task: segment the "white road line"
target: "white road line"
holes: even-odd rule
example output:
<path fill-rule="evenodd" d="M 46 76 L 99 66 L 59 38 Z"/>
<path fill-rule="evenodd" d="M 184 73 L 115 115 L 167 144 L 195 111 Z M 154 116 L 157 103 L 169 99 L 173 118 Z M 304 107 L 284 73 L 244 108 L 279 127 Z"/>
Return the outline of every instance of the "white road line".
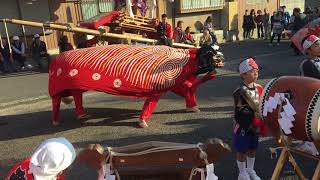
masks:
<path fill-rule="evenodd" d="M 28 104 L 32 102 L 36 103 L 37 102 L 46 100 L 50 100 L 51 98 L 47 95 L 40 95 L 42 96 L 28 98 L 24 98 L 19 100 L 15 100 L 10 102 L 0 103 L 0 109 L 2 110 L 8 108 L 12 108 L 10 107 L 14 106 L 22 104 Z M 91 91 L 89 92 L 83 93 L 84 98 L 85 97 L 98 95 L 99 93 L 100 92 Z"/>
<path fill-rule="evenodd" d="M 286 53 L 291 51 L 293 50 L 286 50 L 282 51 L 275 52 L 264 54 L 255 55 L 252 57 L 257 57 L 255 58 L 261 57 L 265 57 L 275 55 Z M 228 60 L 225 62 L 229 63 L 227 62 L 238 61 L 243 60 L 247 58 L 249 56 L 235 59 Z"/>

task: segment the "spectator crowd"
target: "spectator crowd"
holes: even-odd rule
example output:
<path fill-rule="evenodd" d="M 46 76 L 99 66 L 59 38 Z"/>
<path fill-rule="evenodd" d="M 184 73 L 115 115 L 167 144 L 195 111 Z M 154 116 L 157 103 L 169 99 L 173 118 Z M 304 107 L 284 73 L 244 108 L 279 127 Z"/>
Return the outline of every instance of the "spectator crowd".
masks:
<path fill-rule="evenodd" d="M 178 20 L 176 28 L 172 28 L 171 24 L 168 22 L 167 15 L 163 13 L 161 21 L 156 27 L 158 36 L 160 41 L 160 44 L 170 46 L 172 46 L 172 42 L 181 43 L 192 45 L 196 45 L 197 43 L 195 39 L 191 33 L 192 30 L 190 26 L 188 26 L 184 29 L 183 25 L 183 21 L 179 21 Z M 211 16 L 208 16 L 206 20 L 203 25 L 204 25 L 202 31 L 203 33 L 198 43 L 200 46 L 207 45 L 213 45 L 217 43 L 217 38 L 215 34 L 214 28 L 213 21 Z"/>
<path fill-rule="evenodd" d="M 277 38 L 277 45 L 279 45 L 281 39 L 284 35 L 284 32 L 289 31 L 294 34 L 300 29 L 310 22 L 320 17 L 320 8 L 318 7 L 313 8 L 307 7 L 303 13 L 300 8 L 294 8 L 291 14 L 286 10 L 286 6 L 281 6 L 278 10 L 273 12 L 271 16 L 267 9 L 264 9 L 264 11 L 252 9 L 250 11 L 246 10 L 243 18 L 243 22 L 242 26 L 243 30 L 243 39 L 254 39 L 253 35 L 256 28 L 257 34 L 257 38 L 260 39 L 269 40 L 271 46 L 275 38 Z M 295 52 L 298 53 L 298 51 Z"/>
<path fill-rule="evenodd" d="M 293 34 L 310 22 L 320 17 L 320 8 L 311 8 L 307 7 L 303 13 L 300 8 L 294 8 L 291 14 L 286 10 L 286 6 L 282 6 L 276 11 L 274 11 L 271 16 L 267 9 L 261 10 L 257 10 L 253 9 L 249 10 L 245 10 L 245 14 L 243 16 L 243 22 L 242 26 L 243 30 L 243 39 L 254 39 L 255 30 L 258 38 L 259 39 L 269 40 L 269 45 L 272 46 L 275 38 L 277 39 L 277 46 L 286 32 Z M 187 44 L 196 46 L 213 45 L 218 43 L 212 17 L 209 15 L 203 24 L 202 34 L 198 41 L 193 37 L 191 26 L 184 27 L 184 22 L 180 20 L 177 23 L 176 27 L 173 28 L 169 22 L 166 14 L 162 14 L 160 22 L 155 26 L 159 40 L 159 44 L 170 46 L 172 46 L 174 42 Z M 6 37 L 1 40 L 0 55 L 0 72 L 5 73 L 9 73 L 26 70 L 26 44 L 20 40 L 19 36 L 13 36 L 10 43 Z M 49 64 L 50 60 L 50 56 L 48 55 L 46 43 L 40 39 L 40 34 L 35 34 L 30 49 L 31 58 L 35 61 L 39 69 L 47 68 L 45 64 Z M 72 50 L 73 46 L 68 41 L 67 36 L 61 36 L 58 43 L 60 53 L 65 51 Z M 77 48 L 83 48 L 93 46 L 97 41 L 97 39 L 87 40 L 85 36 L 80 36 Z M 292 47 L 297 55 L 301 53 L 292 43 Z"/>

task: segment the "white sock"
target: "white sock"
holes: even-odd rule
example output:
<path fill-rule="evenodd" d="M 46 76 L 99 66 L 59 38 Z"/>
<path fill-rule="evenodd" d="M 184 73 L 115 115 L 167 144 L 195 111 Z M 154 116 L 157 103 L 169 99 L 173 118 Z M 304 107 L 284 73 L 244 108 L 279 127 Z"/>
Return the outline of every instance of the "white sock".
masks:
<path fill-rule="evenodd" d="M 253 158 L 247 157 L 247 168 L 251 170 L 255 170 L 254 169 L 255 158 Z"/>
<path fill-rule="evenodd" d="M 246 164 L 245 160 L 244 162 L 242 162 L 237 160 L 237 164 L 239 169 L 239 174 L 240 174 L 244 172 L 245 172 Z"/>

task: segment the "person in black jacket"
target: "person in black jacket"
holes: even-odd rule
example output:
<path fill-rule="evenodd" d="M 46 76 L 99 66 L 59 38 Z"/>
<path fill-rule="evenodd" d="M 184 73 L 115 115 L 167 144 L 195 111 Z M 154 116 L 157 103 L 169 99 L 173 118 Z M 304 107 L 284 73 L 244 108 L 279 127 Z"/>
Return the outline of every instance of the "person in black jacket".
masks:
<path fill-rule="evenodd" d="M 25 49 L 25 45 L 24 43 L 20 41 L 18 36 L 13 36 L 13 41 L 11 45 L 12 50 L 12 54 L 14 61 L 18 62 L 20 65 L 20 69 L 18 70 L 25 70 L 25 64 L 26 58 Z"/>
<path fill-rule="evenodd" d="M 172 47 L 173 43 L 172 41 L 173 33 L 171 25 L 167 22 L 167 16 L 166 14 L 162 14 L 162 20 L 157 27 L 157 33 L 159 37 L 160 42 L 163 46 L 164 45 Z"/>
<path fill-rule="evenodd" d="M 33 41 L 31 46 L 32 56 L 34 60 L 35 60 L 39 67 L 39 69 L 41 69 L 43 64 L 42 61 L 46 59 L 49 61 L 49 56 L 47 52 L 47 48 L 45 42 L 44 42 L 40 40 L 40 36 L 39 34 L 35 34 L 34 37 L 34 41 Z"/>
<path fill-rule="evenodd" d="M 302 28 L 307 24 L 307 20 L 304 14 L 302 14 L 300 8 L 294 8 L 293 12 L 293 16 L 292 21 L 293 21 L 290 29 L 292 32 L 292 34 L 294 34 Z M 295 43 L 291 43 L 291 47 L 293 48 L 294 52 L 296 55 L 300 55 L 301 53 L 299 49 L 293 44 Z"/>
<path fill-rule="evenodd" d="M 258 16 L 256 16 L 255 20 L 257 25 L 257 29 L 258 39 L 262 38 L 263 40 L 264 36 L 264 30 L 263 26 L 264 16 L 262 15 L 262 11 L 260 10 L 257 11 Z"/>
<path fill-rule="evenodd" d="M 13 63 L 13 58 L 11 53 L 10 52 L 9 45 L 7 41 L 7 39 L 2 39 L 3 47 L 0 47 L 0 61 L 2 61 L 4 70 L 4 73 L 9 73 L 14 72 L 16 71 L 15 67 Z"/>
<path fill-rule="evenodd" d="M 295 8 L 293 11 L 293 17 L 294 15 L 292 27 L 291 29 L 293 34 L 300 30 L 302 28 L 308 23 L 307 20 L 306 16 L 303 14 L 301 12 L 300 8 Z"/>
<path fill-rule="evenodd" d="M 251 9 L 250 14 L 250 39 L 253 39 L 254 31 L 255 27 L 256 29 L 256 24 L 255 20 L 256 18 L 256 14 L 254 9 Z"/>
<path fill-rule="evenodd" d="M 313 35 L 308 35 L 310 36 L 305 37 L 302 42 L 302 46 L 306 55 L 308 56 L 308 59 L 304 60 L 300 65 L 300 72 L 302 76 L 305 76 L 315 78 L 320 80 L 320 40 L 317 36 Z"/>
<path fill-rule="evenodd" d="M 248 14 L 248 10 L 245 10 L 245 15 L 243 17 L 243 22 L 242 26 L 243 30 L 243 39 L 247 39 L 249 38 L 250 28 L 251 28 L 250 25 L 250 16 Z"/>
<path fill-rule="evenodd" d="M 319 79 L 320 81 L 320 40 L 317 36 L 313 35 L 309 35 L 302 40 L 302 45 L 304 52 L 308 57 L 308 58 L 303 61 L 300 65 L 300 72 L 301 76 L 304 76 Z M 312 154 L 316 155 L 318 152 L 314 144 L 315 143 L 305 141 L 298 145 L 298 149 L 308 152 Z"/>

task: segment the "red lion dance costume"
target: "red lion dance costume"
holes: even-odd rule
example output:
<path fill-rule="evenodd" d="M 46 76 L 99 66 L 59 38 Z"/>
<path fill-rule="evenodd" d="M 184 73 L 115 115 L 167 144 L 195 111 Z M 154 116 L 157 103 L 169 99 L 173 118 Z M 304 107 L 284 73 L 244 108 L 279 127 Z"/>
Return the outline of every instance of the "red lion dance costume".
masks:
<path fill-rule="evenodd" d="M 197 79 L 196 73 L 198 69 L 198 62 L 196 56 L 199 49 L 176 49 L 165 46 L 140 46 L 118 45 L 109 45 L 109 46 L 80 49 L 65 52 L 61 54 L 50 64 L 49 73 L 49 93 L 52 99 L 53 123 L 56 126 L 59 122 L 59 110 L 62 97 L 73 96 L 75 103 L 77 116 L 80 117 L 85 114 L 82 104 L 82 92 L 87 91 L 99 91 L 114 95 L 138 98 L 146 98 L 140 117 L 140 121 L 145 123 L 152 113 L 161 95 L 169 91 L 171 91 L 185 98 L 187 108 L 193 110 L 198 110 L 195 95 L 197 89 L 199 85 L 215 77 L 215 73 L 209 73 L 200 79 Z"/>

